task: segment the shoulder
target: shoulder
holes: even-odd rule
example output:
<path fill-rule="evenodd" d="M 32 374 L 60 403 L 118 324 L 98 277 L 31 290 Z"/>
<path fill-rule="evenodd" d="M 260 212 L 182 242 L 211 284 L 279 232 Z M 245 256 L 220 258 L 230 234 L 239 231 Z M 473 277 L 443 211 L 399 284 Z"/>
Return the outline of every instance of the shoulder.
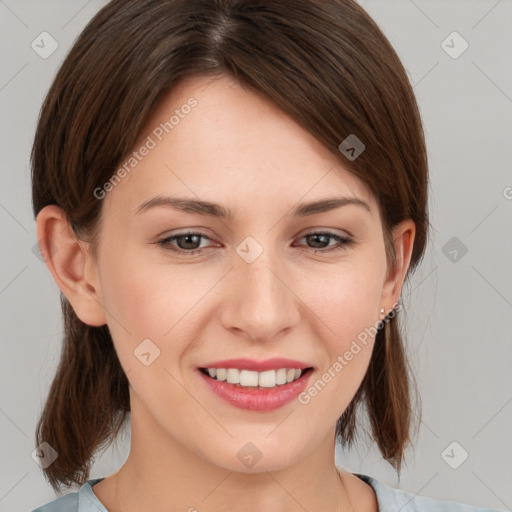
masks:
<path fill-rule="evenodd" d="M 56 499 L 31 511 L 32 512 L 78 512 L 78 492 L 72 492 Z"/>
<path fill-rule="evenodd" d="M 367 475 L 355 473 L 353 474 L 358 477 L 370 485 L 375 491 L 377 498 L 379 507 L 379 511 L 386 512 L 400 511 L 401 512 L 503 512 L 496 509 L 483 508 L 451 501 L 440 500 L 432 498 L 420 496 L 403 490 L 394 488 Z"/>
<path fill-rule="evenodd" d="M 82 485 L 78 491 L 69 493 L 59 497 L 54 500 L 31 511 L 32 512 L 107 512 L 103 505 L 94 493 L 92 487 L 96 483 L 100 482 L 103 478 L 90 479 Z"/>

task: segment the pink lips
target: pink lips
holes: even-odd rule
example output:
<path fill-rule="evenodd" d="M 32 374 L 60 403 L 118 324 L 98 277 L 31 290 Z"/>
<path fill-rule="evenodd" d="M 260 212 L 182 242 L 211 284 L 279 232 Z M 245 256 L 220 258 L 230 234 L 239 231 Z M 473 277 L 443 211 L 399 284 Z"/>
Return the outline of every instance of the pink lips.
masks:
<path fill-rule="evenodd" d="M 312 371 L 309 366 L 301 362 L 282 358 L 273 358 L 268 360 L 259 362 L 247 359 L 235 359 L 219 361 L 206 364 L 200 368 L 236 368 L 261 372 L 273 369 L 288 368 L 301 369 L 303 372 L 299 378 L 292 382 L 270 388 L 259 389 L 252 387 L 244 387 L 224 381 L 220 381 L 210 377 L 198 368 L 197 372 L 209 389 L 223 400 L 236 407 L 242 409 L 258 411 L 268 411 L 276 409 L 294 400 L 306 387 Z"/>
<path fill-rule="evenodd" d="M 313 365 L 307 364 L 294 360 L 283 358 L 273 358 L 262 361 L 257 361 L 245 358 L 241 358 L 235 359 L 224 360 L 208 363 L 201 366 L 203 368 L 235 368 L 261 372 L 273 369 L 287 368 L 291 368 L 303 370 Z"/>

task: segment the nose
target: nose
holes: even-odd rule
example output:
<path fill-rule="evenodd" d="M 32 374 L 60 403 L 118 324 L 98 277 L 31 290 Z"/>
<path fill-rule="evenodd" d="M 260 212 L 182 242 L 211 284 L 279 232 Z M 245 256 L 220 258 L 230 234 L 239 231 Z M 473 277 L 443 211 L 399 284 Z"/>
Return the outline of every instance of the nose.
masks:
<path fill-rule="evenodd" d="M 243 333 L 252 340 L 261 342 L 272 340 L 290 330 L 299 323 L 300 313 L 300 301 L 293 290 L 293 284 L 290 272 L 286 271 L 284 263 L 278 263 L 278 258 L 272 256 L 265 250 L 254 262 L 248 263 L 241 258 L 235 261 L 234 268 L 230 273 L 228 287 L 228 299 L 225 303 L 221 316 L 222 323 L 226 329 L 233 331 L 239 335 Z"/>

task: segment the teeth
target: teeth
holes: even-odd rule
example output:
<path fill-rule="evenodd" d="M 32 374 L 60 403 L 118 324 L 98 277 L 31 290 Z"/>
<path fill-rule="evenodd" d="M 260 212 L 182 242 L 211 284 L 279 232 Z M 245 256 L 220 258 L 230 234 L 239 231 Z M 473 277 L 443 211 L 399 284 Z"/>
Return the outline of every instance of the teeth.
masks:
<path fill-rule="evenodd" d="M 225 381 L 227 372 L 226 369 L 222 369 L 216 369 L 216 379 L 220 381 Z"/>
<path fill-rule="evenodd" d="M 233 384 L 239 384 L 240 382 L 240 372 L 238 369 L 234 369 L 230 368 L 231 369 L 227 369 L 227 382 Z"/>
<path fill-rule="evenodd" d="M 278 385 L 282 385 L 287 383 L 287 380 L 286 375 L 287 371 L 285 368 L 281 368 L 283 369 L 280 369 L 275 372 L 275 376 L 276 384 Z"/>
<path fill-rule="evenodd" d="M 283 385 L 292 382 L 300 377 L 302 373 L 302 369 L 291 369 L 283 368 L 276 370 L 270 370 L 261 372 L 245 370 L 241 370 L 233 368 L 207 368 L 208 376 L 220 381 L 226 381 L 232 384 L 236 384 L 243 387 L 250 387 L 271 388 L 277 385 Z"/>
<path fill-rule="evenodd" d="M 276 385 L 276 374 L 275 370 L 268 370 L 270 371 L 259 372 L 259 377 L 258 382 L 260 387 L 270 388 L 271 387 L 275 387 Z"/>
<path fill-rule="evenodd" d="M 254 371 L 245 370 L 241 370 L 240 373 L 240 377 L 239 382 L 241 386 L 249 386 L 254 387 L 258 386 L 259 379 L 258 372 Z"/>

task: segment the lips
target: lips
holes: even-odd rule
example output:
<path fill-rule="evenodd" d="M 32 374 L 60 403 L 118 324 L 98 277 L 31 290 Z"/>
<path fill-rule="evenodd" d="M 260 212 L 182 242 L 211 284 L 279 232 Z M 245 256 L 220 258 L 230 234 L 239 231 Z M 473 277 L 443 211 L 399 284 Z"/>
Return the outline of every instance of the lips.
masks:
<path fill-rule="evenodd" d="M 280 368 L 292 368 L 304 370 L 304 369 L 312 367 L 313 365 L 295 360 L 284 358 L 273 358 L 261 361 L 258 361 L 245 358 L 239 358 L 237 359 L 232 359 L 209 362 L 198 367 L 201 368 L 235 368 L 241 370 L 248 370 L 261 372 L 269 370 L 276 370 Z"/>
<path fill-rule="evenodd" d="M 260 361 L 244 358 L 211 361 L 197 368 L 197 373 L 209 390 L 229 404 L 238 408 L 256 411 L 271 411 L 293 401 L 305 388 L 313 371 L 312 365 L 292 359 L 277 357 Z M 239 374 L 242 380 L 254 377 L 254 373 L 261 375 L 265 373 L 270 374 L 275 374 L 275 380 L 264 378 L 264 382 L 259 382 L 259 386 L 255 383 L 244 382 L 245 386 L 239 385 L 235 375 L 232 383 L 226 381 L 225 372 Z M 294 369 L 297 373 L 294 381 L 283 380 L 284 368 L 290 379 Z M 214 375 L 220 371 L 222 372 L 222 380 L 218 380 Z"/>

